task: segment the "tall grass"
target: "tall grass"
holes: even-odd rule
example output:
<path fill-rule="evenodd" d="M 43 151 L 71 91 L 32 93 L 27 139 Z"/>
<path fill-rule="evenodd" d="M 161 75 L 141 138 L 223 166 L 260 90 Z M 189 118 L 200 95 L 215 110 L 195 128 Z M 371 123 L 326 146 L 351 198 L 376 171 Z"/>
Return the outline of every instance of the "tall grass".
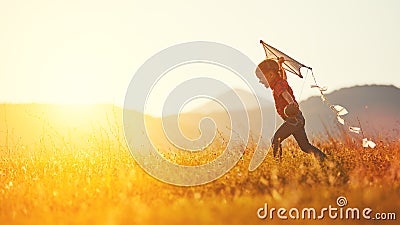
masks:
<path fill-rule="evenodd" d="M 283 145 L 283 161 L 278 161 L 269 153 L 263 164 L 254 172 L 248 172 L 248 166 L 256 145 L 248 146 L 242 158 L 232 170 L 221 178 L 208 184 L 194 187 L 179 187 L 163 183 L 147 175 L 135 162 L 123 142 L 123 138 L 118 128 L 112 127 L 94 131 L 89 145 L 83 147 L 67 142 L 60 144 L 45 138 L 35 146 L 4 147 L 0 153 L 0 224 L 224 224 L 307 223 L 314 222 L 332 224 L 332 220 L 313 221 L 308 220 L 290 221 L 275 220 L 265 221 L 258 219 L 256 215 L 257 209 L 267 203 L 272 207 L 326 207 L 330 204 L 335 205 L 337 196 L 346 196 L 351 207 L 369 207 L 382 212 L 396 212 L 400 217 L 400 143 L 377 140 L 378 146 L 374 149 L 365 149 L 356 144 L 343 133 L 343 138 L 332 138 L 324 141 L 316 139 L 313 142 L 329 156 L 326 162 L 320 163 L 311 156 L 302 152 L 291 138 Z M 214 159 L 216 155 L 206 154 L 189 159 L 178 154 L 165 156 L 176 161 L 191 164 L 200 164 Z M 339 223 L 360 223 L 365 224 L 372 221 L 347 220 Z"/>

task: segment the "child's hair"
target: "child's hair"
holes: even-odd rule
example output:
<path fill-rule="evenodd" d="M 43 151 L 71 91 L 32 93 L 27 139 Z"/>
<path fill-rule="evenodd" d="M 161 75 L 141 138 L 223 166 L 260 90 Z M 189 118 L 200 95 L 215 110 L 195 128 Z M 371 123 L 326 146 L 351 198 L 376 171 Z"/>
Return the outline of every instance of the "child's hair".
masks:
<path fill-rule="evenodd" d="M 272 70 L 277 72 L 281 69 L 280 68 L 278 64 L 275 60 L 269 59 L 265 59 L 267 60 L 263 60 L 257 67 L 255 72 L 256 76 L 260 79 L 263 77 L 265 77 L 269 82 L 271 79 L 271 78 L 267 76 L 268 72 Z"/>

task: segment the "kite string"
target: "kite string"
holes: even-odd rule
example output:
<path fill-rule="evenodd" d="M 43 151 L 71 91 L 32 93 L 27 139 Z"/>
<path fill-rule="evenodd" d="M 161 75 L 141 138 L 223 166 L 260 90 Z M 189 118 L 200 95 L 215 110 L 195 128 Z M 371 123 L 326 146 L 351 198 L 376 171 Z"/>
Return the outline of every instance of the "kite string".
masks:
<path fill-rule="evenodd" d="M 319 85 L 316 80 L 315 76 L 312 69 L 311 70 L 311 74 L 313 78 L 315 86 L 319 88 L 319 90 L 321 97 L 322 101 L 328 105 L 330 109 L 334 111 L 335 113 L 336 111 L 335 112 L 334 107 L 330 102 L 321 89 Z"/>
<path fill-rule="evenodd" d="M 312 70 L 311 71 L 311 72 L 315 85 L 319 90 L 321 97 L 322 101 L 329 106 L 329 107 L 333 112 L 337 114 L 337 119 L 342 125 L 346 126 L 349 131 L 359 134 L 361 133 L 362 134 L 363 142 L 363 147 L 369 147 L 373 148 L 377 145 L 373 142 L 365 137 L 364 132 L 361 126 L 360 120 L 357 118 L 359 125 L 359 127 L 355 127 L 348 125 L 348 123 L 340 116 L 348 113 L 346 109 L 344 107 L 337 105 L 332 105 L 328 99 L 323 92 L 324 90 L 325 92 L 324 88 L 321 88 L 318 84 Z M 344 113 L 342 115 L 341 113 L 344 109 Z"/>
<path fill-rule="evenodd" d="M 301 91 L 300 92 L 298 101 L 300 102 L 302 98 L 302 94 L 304 89 L 304 86 L 307 80 L 308 76 L 308 68 L 306 74 L 306 75 L 302 84 Z"/>
<path fill-rule="evenodd" d="M 313 71 L 311 68 L 311 72 L 315 85 L 318 86 L 316 79 L 313 73 Z M 307 71 L 308 71 L 308 70 L 307 69 Z"/>

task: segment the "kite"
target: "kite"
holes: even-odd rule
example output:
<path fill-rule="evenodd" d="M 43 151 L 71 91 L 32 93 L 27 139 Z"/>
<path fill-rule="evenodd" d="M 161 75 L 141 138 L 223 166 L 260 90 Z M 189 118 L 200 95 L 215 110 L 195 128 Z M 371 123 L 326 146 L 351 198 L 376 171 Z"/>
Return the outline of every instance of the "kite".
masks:
<path fill-rule="evenodd" d="M 304 65 L 305 64 L 300 63 L 282 52 L 275 48 L 260 40 L 260 43 L 263 45 L 265 53 L 267 57 L 267 59 L 279 59 L 283 57 L 284 61 L 282 65 L 285 70 L 298 76 L 303 79 L 303 76 L 300 70 L 302 67 L 306 68 L 310 70 L 312 70 L 313 69 L 309 67 Z"/>

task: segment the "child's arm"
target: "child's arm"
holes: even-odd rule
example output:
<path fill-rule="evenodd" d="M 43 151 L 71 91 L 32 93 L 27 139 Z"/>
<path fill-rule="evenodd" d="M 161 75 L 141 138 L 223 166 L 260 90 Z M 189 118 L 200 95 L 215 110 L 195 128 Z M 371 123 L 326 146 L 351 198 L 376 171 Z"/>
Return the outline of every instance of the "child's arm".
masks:
<path fill-rule="evenodd" d="M 281 77 L 285 80 L 287 80 L 287 77 L 286 72 L 283 67 L 282 65 L 284 62 L 284 57 L 279 57 L 278 63 L 280 68 L 280 73 Z"/>
<path fill-rule="evenodd" d="M 285 90 L 282 94 L 282 96 L 289 104 L 293 104 L 297 107 L 299 107 L 298 105 L 294 100 L 290 94 Z"/>

